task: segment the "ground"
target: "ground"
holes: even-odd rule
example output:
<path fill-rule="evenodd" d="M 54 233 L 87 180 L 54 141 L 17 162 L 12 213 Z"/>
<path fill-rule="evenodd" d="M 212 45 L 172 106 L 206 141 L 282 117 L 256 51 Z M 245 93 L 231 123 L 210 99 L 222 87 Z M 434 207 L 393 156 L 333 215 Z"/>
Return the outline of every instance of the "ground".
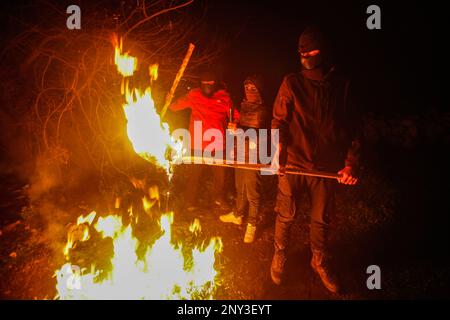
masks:
<path fill-rule="evenodd" d="M 426 196 L 424 204 L 427 208 L 424 215 L 416 197 L 432 186 L 442 193 L 446 192 L 432 183 L 439 178 L 431 177 L 413 185 L 403 174 L 416 165 L 420 167 L 427 154 L 423 153 L 421 157 L 409 162 L 408 170 L 397 170 L 397 178 L 392 184 L 392 194 L 388 186 L 373 178 L 373 174 L 366 177 L 368 182 L 355 191 L 345 188 L 340 191 L 338 199 L 338 216 L 332 244 L 333 248 L 335 269 L 343 285 L 342 295 L 333 295 L 327 292 L 309 266 L 310 256 L 308 234 L 308 202 L 303 198 L 299 216 L 294 227 L 285 284 L 281 286 L 274 286 L 270 280 L 269 269 L 273 251 L 273 233 L 274 229 L 273 196 L 265 196 L 264 216 L 256 241 L 250 245 L 242 243 L 245 227 L 225 224 L 219 221 L 219 215 L 227 212 L 204 203 L 199 210 L 191 213 L 179 212 L 175 214 L 174 230 L 187 229 L 194 218 L 199 218 L 205 237 L 221 236 L 225 249 L 216 263 L 220 272 L 220 284 L 215 297 L 221 299 L 408 299 L 419 298 L 423 299 L 448 297 L 448 286 L 450 275 L 448 250 L 444 249 L 448 235 L 445 230 L 448 218 L 438 205 L 432 202 L 432 195 Z M 52 274 L 64 261 L 60 250 L 53 239 L 48 238 L 49 228 L 40 231 L 25 213 L 30 207 L 23 193 L 24 185 L 18 184 L 14 177 L 4 177 L 2 188 L 2 227 L 0 235 L 1 276 L 0 297 L 5 299 L 53 299 L 55 295 L 55 279 Z M 366 286 L 366 268 L 373 264 L 379 265 L 382 272 L 382 290 L 368 290 Z M 275 180 L 267 182 L 265 193 L 273 195 Z M 64 225 L 61 230 L 54 231 L 64 235 Z M 392 198 L 397 203 L 390 207 Z M 433 212 L 435 216 L 430 216 L 427 212 Z"/>

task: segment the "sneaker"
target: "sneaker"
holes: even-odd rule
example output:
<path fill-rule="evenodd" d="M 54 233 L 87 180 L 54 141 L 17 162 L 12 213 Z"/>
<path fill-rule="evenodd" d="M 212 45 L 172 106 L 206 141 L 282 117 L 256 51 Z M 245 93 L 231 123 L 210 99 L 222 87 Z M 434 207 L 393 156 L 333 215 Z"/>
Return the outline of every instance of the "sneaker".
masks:
<path fill-rule="evenodd" d="M 286 255 L 284 250 L 275 250 L 271 265 L 271 268 L 270 272 L 272 281 L 277 285 L 280 285 L 282 281 L 282 277 L 284 272 L 286 260 Z"/>
<path fill-rule="evenodd" d="M 251 243 L 254 241 L 256 230 L 256 226 L 251 225 L 253 224 L 248 223 L 247 226 L 244 238 L 244 243 Z"/>
<path fill-rule="evenodd" d="M 232 223 L 237 225 L 241 225 L 242 223 L 242 216 L 236 217 L 236 216 L 233 211 L 227 214 L 223 215 L 222 215 L 219 217 L 222 222 L 228 223 Z"/>
<path fill-rule="evenodd" d="M 313 256 L 311 262 L 311 266 L 313 270 L 317 273 L 321 280 L 323 284 L 329 291 L 333 293 L 338 293 L 339 289 L 337 282 L 327 263 L 325 254 L 321 251 L 313 250 Z"/>

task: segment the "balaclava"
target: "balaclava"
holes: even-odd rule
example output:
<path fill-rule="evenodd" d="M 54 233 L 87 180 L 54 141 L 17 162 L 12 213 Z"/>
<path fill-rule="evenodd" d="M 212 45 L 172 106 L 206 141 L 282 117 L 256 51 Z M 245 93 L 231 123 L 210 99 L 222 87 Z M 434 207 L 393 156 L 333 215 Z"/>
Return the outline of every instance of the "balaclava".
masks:
<path fill-rule="evenodd" d="M 209 70 L 202 72 L 200 76 L 200 87 L 202 94 L 206 97 L 211 98 L 217 90 L 218 86 L 217 81 L 218 81 L 217 76 L 213 71 Z M 211 83 L 206 83 L 209 82 Z"/>
<path fill-rule="evenodd" d="M 314 56 L 308 57 L 304 57 L 300 55 L 301 63 L 306 74 L 312 78 L 321 78 L 324 74 L 325 70 L 328 66 L 329 62 L 329 47 L 328 43 L 323 34 L 318 28 L 312 27 L 307 27 L 300 36 L 298 45 L 298 49 L 299 53 L 304 53 L 309 52 L 315 50 L 320 50 L 320 53 Z"/>
<path fill-rule="evenodd" d="M 256 76 L 249 76 L 244 82 L 245 99 L 247 102 L 252 103 L 261 104 L 263 101 L 261 94 L 263 87 L 262 81 Z"/>

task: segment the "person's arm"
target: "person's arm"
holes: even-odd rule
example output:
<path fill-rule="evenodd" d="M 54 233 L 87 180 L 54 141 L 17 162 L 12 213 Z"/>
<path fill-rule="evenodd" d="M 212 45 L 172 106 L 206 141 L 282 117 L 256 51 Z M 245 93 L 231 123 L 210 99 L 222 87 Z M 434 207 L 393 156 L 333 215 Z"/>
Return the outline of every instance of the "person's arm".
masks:
<path fill-rule="evenodd" d="M 233 109 L 233 121 L 234 123 L 238 123 L 240 119 L 240 114 L 237 108 L 232 107 Z"/>
<path fill-rule="evenodd" d="M 360 135 L 361 133 L 361 116 L 360 111 L 358 107 L 359 103 L 356 102 L 354 98 L 349 93 L 349 85 L 347 82 L 346 89 L 346 103 L 348 106 L 347 124 L 351 141 L 349 148 L 347 150 L 346 157 L 343 169 L 338 173 L 343 175 L 338 181 L 343 184 L 354 185 L 358 182 L 357 173 L 359 166 L 361 143 Z"/>
<path fill-rule="evenodd" d="M 173 111 L 177 111 L 182 110 L 188 108 L 192 108 L 193 106 L 192 94 L 191 93 L 192 91 L 189 92 L 189 93 L 184 96 L 180 98 L 174 103 L 169 106 L 169 109 Z"/>
<path fill-rule="evenodd" d="M 279 135 L 279 142 L 277 146 L 276 154 L 274 157 L 275 165 L 279 167 L 281 174 L 284 169 L 286 163 L 287 157 L 286 150 L 286 146 L 288 139 L 288 129 L 292 111 L 293 96 L 289 84 L 288 77 L 285 77 L 280 87 L 275 101 L 273 107 L 273 116 L 271 124 L 271 129 L 278 129 Z"/>
<path fill-rule="evenodd" d="M 229 106 L 227 109 L 227 122 L 228 120 L 227 129 L 228 129 L 234 132 L 237 128 L 237 123 L 238 125 L 240 115 L 238 110 L 235 107 L 234 109 L 233 103 L 230 96 L 228 94 L 227 96 L 227 103 L 225 103 Z M 233 113 L 232 115 L 232 119 L 230 119 L 230 115 L 231 111 Z"/>

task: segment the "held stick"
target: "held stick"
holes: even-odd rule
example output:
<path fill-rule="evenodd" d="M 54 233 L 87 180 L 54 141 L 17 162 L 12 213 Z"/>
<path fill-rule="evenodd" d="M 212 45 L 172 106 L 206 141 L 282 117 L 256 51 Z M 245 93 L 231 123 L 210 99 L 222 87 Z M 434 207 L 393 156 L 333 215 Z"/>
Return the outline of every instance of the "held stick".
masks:
<path fill-rule="evenodd" d="M 191 43 L 190 42 L 189 47 L 181 66 L 177 74 L 170 90 L 167 95 L 165 102 L 165 103 L 160 114 L 160 118 L 163 118 L 168 108 L 171 103 L 175 93 L 176 89 L 178 86 L 179 82 L 181 79 L 188 64 L 194 49 L 195 49 L 195 45 Z"/>

